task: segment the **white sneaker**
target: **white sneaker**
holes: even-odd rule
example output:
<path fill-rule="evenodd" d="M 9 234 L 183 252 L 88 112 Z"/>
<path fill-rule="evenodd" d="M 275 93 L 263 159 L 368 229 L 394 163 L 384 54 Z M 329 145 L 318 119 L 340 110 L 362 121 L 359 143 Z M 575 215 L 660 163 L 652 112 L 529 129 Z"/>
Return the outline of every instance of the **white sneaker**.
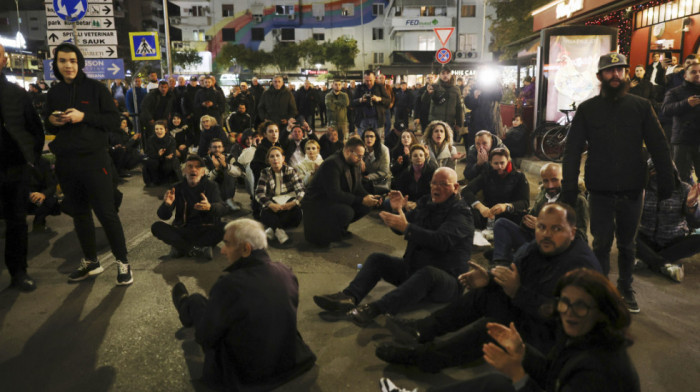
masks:
<path fill-rule="evenodd" d="M 678 283 L 682 282 L 684 278 L 684 266 L 682 265 L 672 264 L 668 263 L 670 264 L 665 264 L 662 268 L 662 273 Z"/>
<path fill-rule="evenodd" d="M 410 390 L 396 386 L 389 378 L 381 378 L 380 381 L 381 392 L 417 392 L 417 388 Z"/>
<path fill-rule="evenodd" d="M 275 233 L 273 229 L 269 227 L 265 230 L 265 232 L 266 236 L 269 241 L 273 240 L 275 237 Z"/>
<path fill-rule="evenodd" d="M 279 228 L 276 228 L 274 232 L 274 236 L 276 237 L 280 244 L 282 244 L 286 243 L 289 239 L 288 235 L 286 233 L 283 229 Z"/>

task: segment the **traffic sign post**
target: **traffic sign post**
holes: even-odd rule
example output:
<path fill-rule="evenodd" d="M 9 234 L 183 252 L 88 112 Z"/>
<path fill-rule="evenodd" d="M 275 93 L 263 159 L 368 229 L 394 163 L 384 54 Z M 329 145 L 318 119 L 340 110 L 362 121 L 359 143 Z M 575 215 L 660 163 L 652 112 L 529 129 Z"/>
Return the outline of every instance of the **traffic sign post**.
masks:
<path fill-rule="evenodd" d="M 129 34 L 131 54 L 132 60 L 138 61 L 141 60 L 161 60 L 161 54 L 157 32 L 130 32 Z"/>
<path fill-rule="evenodd" d="M 117 35 L 115 30 L 77 30 L 77 40 L 75 39 L 71 30 L 57 30 L 47 32 L 47 39 L 50 46 L 56 46 L 63 42 L 74 43 L 80 46 L 101 45 L 118 45 Z"/>
<path fill-rule="evenodd" d="M 86 58 L 117 58 L 117 49 L 118 41 L 115 28 L 114 15 L 114 8 L 112 0 L 44 0 L 47 19 L 47 39 L 51 52 L 59 45 L 65 42 L 74 44 L 80 48 Z"/>
<path fill-rule="evenodd" d="M 112 79 L 125 79 L 124 68 L 124 63 L 122 59 L 94 59 L 86 58 L 83 70 L 88 77 L 99 80 Z M 54 73 L 53 75 L 52 61 L 54 60 L 49 59 L 43 61 L 44 69 L 44 80 L 56 80 Z"/>
<path fill-rule="evenodd" d="M 448 46 L 446 44 L 449 39 L 454 31 L 455 27 L 452 27 L 448 28 L 434 28 L 434 32 L 435 32 L 443 47 L 444 47 Z"/>
<path fill-rule="evenodd" d="M 445 64 L 451 61 L 452 57 L 452 54 L 450 50 L 446 48 L 440 48 L 436 53 L 436 60 L 441 64 Z"/>
<path fill-rule="evenodd" d="M 82 19 L 85 15 L 86 11 L 88 7 L 87 0 L 53 0 L 53 8 L 58 18 L 68 23 L 74 22 Z"/>
<path fill-rule="evenodd" d="M 108 45 L 104 46 L 96 45 L 83 45 L 80 49 L 84 57 L 89 58 L 117 58 L 117 45 Z M 53 53 L 56 46 L 49 45 L 50 53 Z"/>

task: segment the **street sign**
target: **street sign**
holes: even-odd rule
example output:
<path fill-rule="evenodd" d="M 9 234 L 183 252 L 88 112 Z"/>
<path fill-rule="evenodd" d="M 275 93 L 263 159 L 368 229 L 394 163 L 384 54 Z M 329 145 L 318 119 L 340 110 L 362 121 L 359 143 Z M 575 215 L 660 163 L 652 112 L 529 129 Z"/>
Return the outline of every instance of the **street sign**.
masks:
<path fill-rule="evenodd" d="M 114 9 L 112 3 L 106 4 L 96 4 L 92 1 L 90 1 L 87 7 L 86 11 L 85 16 L 114 16 Z M 45 11 L 48 16 L 58 15 L 55 10 L 53 4 L 45 4 Z"/>
<path fill-rule="evenodd" d="M 452 54 L 450 50 L 446 48 L 440 48 L 436 53 L 436 59 L 439 63 L 444 64 L 448 63 L 452 58 Z"/>
<path fill-rule="evenodd" d="M 106 79 L 124 79 L 124 64 L 122 59 L 89 59 L 85 59 L 85 67 L 83 70 L 87 76 L 93 79 L 103 80 Z M 53 73 L 52 62 L 54 60 L 43 60 L 44 70 L 44 79 L 47 80 L 57 80 L 56 79 Z"/>
<path fill-rule="evenodd" d="M 99 45 L 118 45 L 117 35 L 115 30 L 77 30 L 78 42 L 76 43 L 80 46 Z M 47 32 L 47 40 L 50 46 L 55 46 L 64 42 L 74 43 L 72 30 L 51 30 Z"/>
<path fill-rule="evenodd" d="M 447 42 L 451 36 L 454 31 L 454 27 L 449 27 L 451 28 L 434 28 L 434 32 L 435 32 L 443 47 L 445 47 Z"/>
<path fill-rule="evenodd" d="M 85 17 L 80 20 L 74 22 L 78 29 L 88 29 L 95 30 L 97 29 L 102 30 L 113 29 L 115 25 L 113 17 Z M 72 29 L 73 24 L 69 22 L 60 19 L 60 18 L 51 16 L 47 14 L 47 29 L 51 30 L 64 29 Z"/>
<path fill-rule="evenodd" d="M 87 6 L 87 0 L 53 0 L 53 8 L 56 14 L 61 20 L 70 22 L 74 22 L 79 20 L 84 17 L 86 12 Z"/>
<path fill-rule="evenodd" d="M 129 34 L 131 54 L 132 60 L 157 60 L 161 59 L 161 54 L 159 41 L 157 32 L 130 32 Z"/>
<path fill-rule="evenodd" d="M 80 46 L 80 50 L 85 58 L 97 58 L 101 59 L 112 58 L 117 58 L 117 46 L 115 45 L 100 46 L 96 45 L 83 45 L 85 46 Z M 56 47 L 57 46 L 49 46 L 52 56 Z"/>

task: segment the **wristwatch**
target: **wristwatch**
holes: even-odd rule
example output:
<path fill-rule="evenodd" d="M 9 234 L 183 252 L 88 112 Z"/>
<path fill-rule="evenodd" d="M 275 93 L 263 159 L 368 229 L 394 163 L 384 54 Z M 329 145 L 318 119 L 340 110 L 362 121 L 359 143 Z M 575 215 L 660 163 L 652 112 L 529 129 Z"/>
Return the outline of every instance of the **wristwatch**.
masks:
<path fill-rule="evenodd" d="M 512 204 L 508 204 L 510 203 L 506 204 L 506 212 L 510 212 L 509 213 L 513 211 L 513 207 Z"/>

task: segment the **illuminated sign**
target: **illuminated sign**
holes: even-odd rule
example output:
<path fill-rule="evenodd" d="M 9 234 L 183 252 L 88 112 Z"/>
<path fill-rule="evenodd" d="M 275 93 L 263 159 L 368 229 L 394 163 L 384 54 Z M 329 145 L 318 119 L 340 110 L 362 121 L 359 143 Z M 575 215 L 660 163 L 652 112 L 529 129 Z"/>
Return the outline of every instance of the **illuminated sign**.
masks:
<path fill-rule="evenodd" d="M 559 3 L 556 7 L 556 18 L 559 19 L 566 18 L 570 18 L 572 14 L 583 9 L 584 8 L 583 4 L 583 0 L 571 0 L 568 2 L 563 2 Z"/>
<path fill-rule="evenodd" d="M 4 46 L 5 47 L 9 47 L 22 49 L 25 48 L 26 42 L 24 38 L 20 32 L 18 32 L 15 39 L 8 38 L 6 37 L 0 36 L 0 44 Z"/>

